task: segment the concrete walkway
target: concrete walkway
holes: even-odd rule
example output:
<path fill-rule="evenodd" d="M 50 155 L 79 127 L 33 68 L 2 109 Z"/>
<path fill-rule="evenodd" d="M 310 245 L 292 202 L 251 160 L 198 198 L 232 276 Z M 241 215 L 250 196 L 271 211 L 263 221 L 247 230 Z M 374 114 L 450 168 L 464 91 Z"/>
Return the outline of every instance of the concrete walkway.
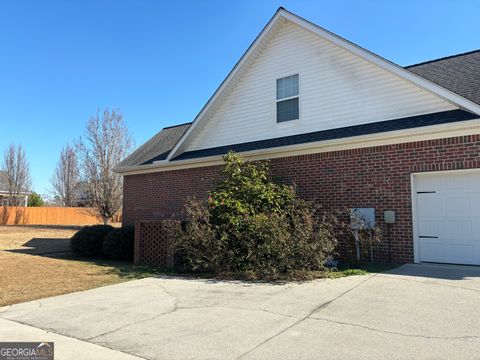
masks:
<path fill-rule="evenodd" d="M 442 265 L 405 265 L 389 273 L 345 278 L 334 280 L 321 280 L 300 284 L 275 285 L 164 278 L 149 278 L 11 306 L 0 309 L 0 341 L 10 340 L 10 326 L 17 339 L 38 337 L 42 341 L 41 335 L 55 336 L 55 346 L 59 349 L 69 347 L 69 342 L 78 343 L 78 347 L 96 346 L 101 351 L 116 350 L 127 359 L 130 354 L 149 359 L 310 359 L 315 358 L 338 359 L 403 359 L 407 358 L 428 359 L 467 359 L 478 357 L 480 353 L 480 268 Z M 91 359 L 95 357 L 63 352 L 59 359 Z M 122 358 L 115 355 L 102 358 Z M 35 330 L 48 332 L 35 334 Z"/>
<path fill-rule="evenodd" d="M 27 341 L 38 342 L 54 342 L 55 346 L 55 359 L 82 359 L 103 360 L 107 359 L 128 360 L 142 359 L 142 358 L 117 351 L 110 349 L 84 341 L 50 332 L 30 326 L 4 319 L 0 319 L 0 340 L 10 342 L 23 342 Z"/>

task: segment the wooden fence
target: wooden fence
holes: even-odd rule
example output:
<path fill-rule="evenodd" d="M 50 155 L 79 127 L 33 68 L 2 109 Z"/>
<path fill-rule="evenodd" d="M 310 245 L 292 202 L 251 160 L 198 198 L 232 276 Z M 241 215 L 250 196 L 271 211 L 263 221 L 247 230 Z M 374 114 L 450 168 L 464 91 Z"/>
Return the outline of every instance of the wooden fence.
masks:
<path fill-rule="evenodd" d="M 45 207 L 16 207 L 4 206 L 0 208 L 0 225 L 81 225 L 98 224 L 102 222 L 95 214 L 94 210 L 86 208 Z M 121 214 L 116 214 L 111 220 L 111 222 L 121 222 Z"/>

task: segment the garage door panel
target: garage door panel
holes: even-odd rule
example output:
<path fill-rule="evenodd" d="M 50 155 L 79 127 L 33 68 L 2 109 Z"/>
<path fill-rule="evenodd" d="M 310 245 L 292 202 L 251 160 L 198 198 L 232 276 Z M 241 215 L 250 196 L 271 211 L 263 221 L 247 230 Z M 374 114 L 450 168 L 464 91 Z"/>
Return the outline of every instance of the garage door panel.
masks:
<path fill-rule="evenodd" d="M 480 250 L 480 217 L 478 217 L 472 223 L 472 236 L 476 244 L 478 244 L 477 248 L 478 247 Z"/>
<path fill-rule="evenodd" d="M 471 210 L 473 214 L 475 214 L 480 215 L 480 194 L 472 194 L 471 198 Z"/>
<path fill-rule="evenodd" d="M 471 216 L 471 200 L 467 197 L 445 196 L 442 200 L 442 209 L 445 215 L 450 216 Z"/>
<path fill-rule="evenodd" d="M 421 194 L 421 197 L 418 198 L 418 204 L 420 212 L 426 217 L 431 216 L 441 216 L 443 213 L 443 208 L 442 199 L 438 198 L 439 197 L 434 197 L 429 194 Z"/>
<path fill-rule="evenodd" d="M 422 236 L 439 236 L 443 234 L 444 232 L 444 228 L 443 230 L 444 225 L 443 221 L 438 220 L 434 220 L 422 219 L 419 224 L 419 231 Z"/>
<path fill-rule="evenodd" d="M 475 264 L 474 251 L 474 247 L 470 244 L 448 244 L 445 250 L 446 258 L 449 262 L 453 263 L 466 264 Z"/>
<path fill-rule="evenodd" d="M 420 174 L 415 177 L 416 221 L 417 231 L 418 257 L 420 261 L 453 263 L 462 264 L 475 264 L 480 265 L 480 171 L 473 172 L 456 172 L 432 174 Z"/>
<path fill-rule="evenodd" d="M 451 239 L 456 239 L 461 241 L 468 240 L 472 239 L 473 231 L 472 220 L 448 220 L 444 222 L 444 236 L 445 236 Z"/>
<path fill-rule="evenodd" d="M 417 179 L 416 187 L 418 191 L 422 192 L 427 191 L 438 191 L 443 187 L 442 182 L 443 180 L 439 178 L 432 176 L 426 175 L 422 177 Z"/>
<path fill-rule="evenodd" d="M 460 175 L 451 175 L 442 178 L 443 186 L 443 190 L 450 191 L 464 191 L 469 189 L 470 181 L 468 176 L 463 175 L 459 174 Z"/>
<path fill-rule="evenodd" d="M 424 239 L 420 239 L 420 249 L 422 256 L 422 261 L 433 262 L 445 262 L 445 247 L 443 243 L 439 241 L 435 241 Z"/>

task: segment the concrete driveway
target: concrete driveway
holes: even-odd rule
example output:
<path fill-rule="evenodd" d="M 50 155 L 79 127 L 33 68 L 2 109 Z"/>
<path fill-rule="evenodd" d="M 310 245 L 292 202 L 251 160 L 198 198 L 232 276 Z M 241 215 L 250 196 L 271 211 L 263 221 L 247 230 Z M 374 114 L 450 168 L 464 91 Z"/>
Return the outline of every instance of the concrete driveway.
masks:
<path fill-rule="evenodd" d="M 428 359 L 468 359 L 480 357 L 480 268 L 442 265 L 405 265 L 389 273 L 351 277 L 334 280 L 322 280 L 301 284 L 274 285 L 163 278 L 149 278 L 11 306 L 0 309 L 0 341 L 18 340 L 55 341 L 58 359 L 105 358 L 132 359 L 138 357 L 150 359 L 344 359 L 348 358 L 361 359 L 409 358 Z"/>

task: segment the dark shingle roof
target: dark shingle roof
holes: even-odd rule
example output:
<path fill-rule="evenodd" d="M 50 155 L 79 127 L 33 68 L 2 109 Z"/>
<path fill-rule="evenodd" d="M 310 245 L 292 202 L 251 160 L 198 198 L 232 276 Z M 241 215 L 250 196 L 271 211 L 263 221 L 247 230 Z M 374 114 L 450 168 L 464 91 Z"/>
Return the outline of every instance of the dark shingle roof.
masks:
<path fill-rule="evenodd" d="M 451 56 L 426 62 L 405 67 L 408 70 L 418 75 L 474 102 L 480 105 L 480 50 Z"/>
<path fill-rule="evenodd" d="M 448 111 L 428 114 L 398 119 L 333 129 L 276 138 L 205 149 L 185 152 L 181 154 L 173 160 L 183 160 L 204 157 L 222 155 L 226 153 L 230 150 L 241 152 L 292 145 L 321 141 L 364 135 L 429 126 L 450 123 L 478 118 L 479 116 L 463 110 L 452 110 Z"/>
<path fill-rule="evenodd" d="M 182 125 L 168 127 L 164 128 L 149 140 L 141 146 L 126 158 L 117 166 L 118 168 L 152 163 L 154 161 L 165 160 L 168 154 L 191 124 L 187 123 Z"/>

